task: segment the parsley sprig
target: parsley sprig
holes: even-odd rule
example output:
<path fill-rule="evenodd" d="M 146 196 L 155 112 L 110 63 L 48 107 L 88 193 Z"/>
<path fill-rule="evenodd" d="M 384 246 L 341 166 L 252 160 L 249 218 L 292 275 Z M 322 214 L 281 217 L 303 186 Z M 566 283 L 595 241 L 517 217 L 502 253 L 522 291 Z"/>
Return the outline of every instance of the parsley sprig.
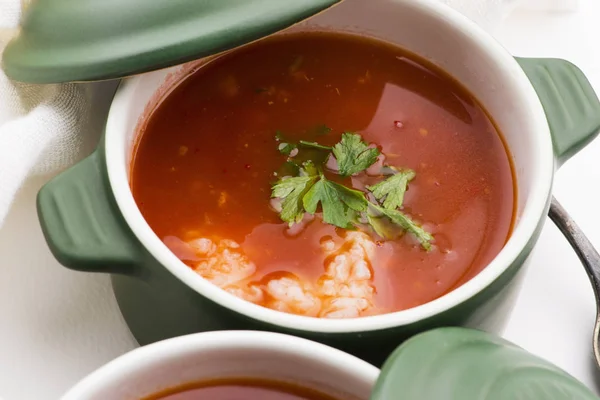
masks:
<path fill-rule="evenodd" d="M 374 185 L 366 187 L 370 191 L 371 191 L 376 199 L 383 202 L 383 207 L 388 210 L 394 210 L 402 206 L 405 193 L 408 187 L 409 182 L 414 179 L 416 175 L 414 171 L 410 170 L 405 170 L 399 171 L 392 169 L 395 173 L 385 180 Z"/>
<path fill-rule="evenodd" d="M 367 204 L 364 194 L 360 191 L 354 190 L 329 180 L 322 174 L 319 179 L 310 189 L 303 198 L 303 204 L 306 212 L 313 214 L 317 211 L 318 204 L 321 203 L 323 214 L 323 220 L 327 223 L 346 229 L 354 229 L 358 214 L 367 210 Z"/>
<path fill-rule="evenodd" d="M 333 147 L 325 146 L 315 142 L 279 143 L 279 151 L 291 159 L 291 149 L 306 147 L 310 149 L 328 152 L 325 157 L 320 155 L 316 163 L 310 160 L 304 162 L 298 169 L 298 176 L 286 177 L 273 184 L 271 197 L 281 200 L 280 218 L 291 225 L 301 222 L 306 213 L 315 214 L 320 204 L 324 222 L 346 229 L 354 229 L 361 223 L 367 223 L 381 238 L 392 239 L 398 237 L 398 233 L 408 232 L 416 238 L 424 249 L 429 250 L 434 239 L 432 235 L 399 210 L 403 203 L 408 184 L 417 176 L 413 170 L 398 170 L 392 167 L 385 167 L 385 171 L 392 174 L 384 180 L 367 188 L 375 200 L 369 200 L 364 192 L 350 188 L 328 179 L 324 174 L 323 165 L 332 154 L 336 159 L 340 176 L 350 176 L 364 171 L 375 163 L 380 153 L 379 149 L 372 147 L 365 143 L 360 135 L 355 133 L 344 133 L 340 141 Z"/>
<path fill-rule="evenodd" d="M 421 245 L 426 250 L 430 250 L 434 239 L 432 235 L 399 210 L 393 209 L 389 209 L 370 203 L 367 215 L 369 223 L 376 233 L 380 236 L 385 238 L 392 239 L 398 236 L 396 232 L 393 228 L 397 227 L 414 235 Z"/>
<path fill-rule="evenodd" d="M 352 133 L 344 133 L 340 142 L 333 147 L 333 154 L 335 155 L 338 165 L 340 175 L 345 176 L 350 176 L 365 170 L 375 163 L 380 153 L 379 149 L 375 148 L 369 148 L 360 135 Z"/>

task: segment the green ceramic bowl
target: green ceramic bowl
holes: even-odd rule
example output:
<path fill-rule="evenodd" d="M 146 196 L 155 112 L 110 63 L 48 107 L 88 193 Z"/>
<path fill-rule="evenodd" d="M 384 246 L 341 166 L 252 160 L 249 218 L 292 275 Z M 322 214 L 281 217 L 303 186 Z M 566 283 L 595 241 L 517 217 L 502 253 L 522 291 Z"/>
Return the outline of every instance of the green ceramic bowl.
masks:
<path fill-rule="evenodd" d="M 407 337 L 432 328 L 450 325 L 472 327 L 494 332 L 499 330 L 512 306 L 520 276 L 542 229 L 548 209 L 555 169 L 595 137 L 600 126 L 600 102 L 580 70 L 566 61 L 545 59 L 515 59 L 494 40 L 467 18 L 435 1 L 381 0 L 376 3 L 362 0 L 346 0 L 340 4 L 292 28 L 347 31 L 387 40 L 428 59 L 452 75 L 474 94 L 494 118 L 505 138 L 515 167 L 518 190 L 517 217 L 513 234 L 498 256 L 478 275 L 466 284 L 439 299 L 409 310 L 364 318 L 340 320 L 317 319 L 282 313 L 246 302 L 226 293 L 200 277 L 175 257 L 149 227 L 137 207 L 129 187 L 129 165 L 136 127 L 175 83 L 204 60 L 124 79 L 116 94 L 108 118 L 104 137 L 95 153 L 45 186 L 39 193 L 38 210 L 43 232 L 55 257 L 68 268 L 90 272 L 110 273 L 115 294 L 124 317 L 140 345 L 199 331 L 241 329 L 264 330 L 291 334 L 332 345 L 378 365 Z"/>
<path fill-rule="evenodd" d="M 510 343 L 481 332 L 459 328 L 443 328 L 415 336 L 394 352 L 381 371 L 364 361 L 327 346 L 288 335 L 248 331 L 199 333 L 167 340 L 137 349 L 109 363 L 85 378 L 63 396 L 60 400 L 125 400 L 140 399 L 172 388 L 224 378 L 266 379 L 271 381 L 288 382 L 304 388 L 309 388 L 342 400 L 595 400 L 599 399 L 580 383 L 560 369 Z"/>

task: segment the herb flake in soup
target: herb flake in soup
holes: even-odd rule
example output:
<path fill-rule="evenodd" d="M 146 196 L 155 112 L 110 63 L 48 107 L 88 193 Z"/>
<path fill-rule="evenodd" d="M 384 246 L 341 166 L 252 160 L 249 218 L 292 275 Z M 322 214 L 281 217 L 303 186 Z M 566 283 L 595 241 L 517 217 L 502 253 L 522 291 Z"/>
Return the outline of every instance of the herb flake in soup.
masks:
<path fill-rule="evenodd" d="M 509 237 L 513 220 L 516 194 L 511 163 L 500 134 L 480 104 L 456 81 L 429 63 L 397 47 L 372 39 L 346 34 L 313 32 L 275 36 L 217 57 L 186 78 L 158 106 L 144 124 L 133 156 L 131 185 L 136 202 L 152 229 L 182 261 L 204 278 L 232 294 L 265 307 L 310 317 L 349 318 L 399 311 L 427 303 L 451 291 L 476 275 L 497 255 Z"/>

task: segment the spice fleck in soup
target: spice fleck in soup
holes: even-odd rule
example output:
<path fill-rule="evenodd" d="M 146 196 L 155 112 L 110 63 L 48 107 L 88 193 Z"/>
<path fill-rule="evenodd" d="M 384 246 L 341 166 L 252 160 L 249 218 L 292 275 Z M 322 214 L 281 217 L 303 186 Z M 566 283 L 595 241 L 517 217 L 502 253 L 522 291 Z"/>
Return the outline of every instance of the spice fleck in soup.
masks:
<path fill-rule="evenodd" d="M 478 102 L 452 78 L 428 63 L 390 44 L 352 35 L 314 32 L 273 37 L 218 57 L 189 76 L 163 100 L 144 124 L 132 165 L 132 189 L 139 208 L 153 230 L 178 257 L 201 276 L 234 295 L 272 309 L 311 317 L 350 318 L 398 311 L 421 305 L 448 293 L 476 275 L 498 254 L 510 234 L 516 200 L 511 163 L 498 131 Z"/>
<path fill-rule="evenodd" d="M 357 400 L 354 398 L 334 398 L 315 390 L 288 383 L 254 379 L 241 379 L 224 379 L 184 385 L 176 388 L 170 389 L 143 399 L 144 400 L 254 400 Z"/>

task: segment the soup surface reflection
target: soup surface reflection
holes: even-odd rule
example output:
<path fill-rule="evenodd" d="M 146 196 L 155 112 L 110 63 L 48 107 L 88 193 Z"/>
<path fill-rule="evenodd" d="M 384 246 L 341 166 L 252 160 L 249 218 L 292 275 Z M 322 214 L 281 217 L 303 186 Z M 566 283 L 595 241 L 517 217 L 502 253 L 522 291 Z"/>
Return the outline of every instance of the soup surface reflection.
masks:
<path fill-rule="evenodd" d="M 142 126 L 132 165 L 131 185 L 136 202 L 152 229 L 183 262 L 214 284 L 243 299 L 281 311 L 314 317 L 349 318 L 398 311 L 421 305 L 442 296 L 475 276 L 498 254 L 510 234 L 515 203 L 512 167 L 501 137 L 484 110 L 465 89 L 439 69 L 393 45 L 351 35 L 314 32 L 273 37 L 216 58 L 189 76 L 161 102 Z"/>
<path fill-rule="evenodd" d="M 334 398 L 311 389 L 302 387 L 287 383 L 267 381 L 254 379 L 225 379 L 185 385 L 180 387 L 167 390 L 163 392 L 143 399 L 144 400 L 253 400 L 357 400 L 346 398 Z"/>

